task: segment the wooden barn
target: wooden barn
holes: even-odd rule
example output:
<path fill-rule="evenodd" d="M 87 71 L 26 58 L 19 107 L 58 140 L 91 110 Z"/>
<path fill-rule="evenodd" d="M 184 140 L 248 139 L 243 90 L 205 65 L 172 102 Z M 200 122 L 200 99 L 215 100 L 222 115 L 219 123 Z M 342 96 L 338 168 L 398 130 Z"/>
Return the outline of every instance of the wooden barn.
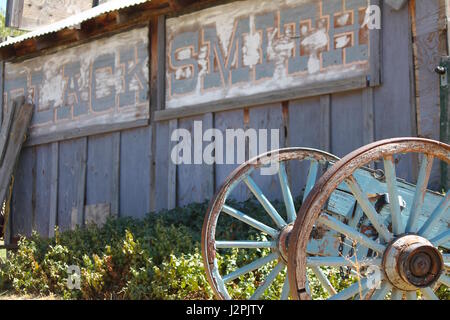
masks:
<path fill-rule="evenodd" d="M 447 45 L 447 2 L 443 0 L 257 0 L 231 1 L 196 0 L 125 0 L 106 2 L 48 25 L 40 26 L 23 35 L 0 43 L 0 85 L 3 95 L 1 116 L 6 114 L 15 98 L 23 95 L 34 107 L 34 114 L 15 174 L 6 242 L 14 242 L 18 235 L 30 235 L 33 229 L 45 236 L 52 236 L 56 225 L 63 231 L 90 222 L 100 223 L 107 215 L 141 217 L 145 214 L 210 199 L 237 164 L 218 160 L 213 165 L 202 162 L 175 164 L 171 156 L 177 141 L 172 138 L 176 129 L 185 129 L 194 136 L 196 124 L 201 123 L 201 130 L 214 129 L 224 132 L 228 129 L 279 129 L 279 147 L 302 146 L 325 150 L 340 157 L 365 144 L 388 137 L 417 136 L 447 141 L 447 107 L 445 103 L 448 88 L 445 71 L 441 76 L 434 70 L 442 63 L 446 67 Z M 399 174 L 414 182 L 409 162 L 399 164 Z M 279 190 L 269 182 L 261 187 L 273 198 L 279 197 Z M 435 168 L 431 178 L 437 188 L 443 179 L 439 168 Z M 193 159 L 209 143 L 205 140 L 203 145 L 192 143 Z"/>

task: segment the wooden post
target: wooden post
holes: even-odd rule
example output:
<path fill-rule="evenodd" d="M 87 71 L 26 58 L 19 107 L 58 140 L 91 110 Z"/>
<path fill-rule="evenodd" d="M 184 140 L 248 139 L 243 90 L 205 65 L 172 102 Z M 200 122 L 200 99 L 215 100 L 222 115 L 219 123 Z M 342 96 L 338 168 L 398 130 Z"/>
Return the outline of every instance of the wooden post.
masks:
<path fill-rule="evenodd" d="M 0 201 L 3 202 L 7 196 L 8 197 L 4 223 L 6 227 L 4 230 L 4 237 L 6 244 L 9 244 L 11 233 L 11 220 L 9 216 L 10 210 L 10 203 L 14 181 L 14 174 L 19 158 L 23 143 L 24 143 L 33 112 L 34 107 L 29 104 L 25 104 L 25 98 L 22 96 L 14 101 L 8 112 L 7 124 L 2 126 L 0 137 L 1 151 L 2 159 L 0 169 Z"/>
<path fill-rule="evenodd" d="M 152 212 L 156 210 L 156 172 L 156 138 L 157 136 L 156 131 L 157 127 L 154 122 L 154 113 L 164 109 L 165 95 L 165 29 L 165 16 L 153 17 L 150 23 L 150 39 L 149 43 L 150 61 L 150 103 L 151 131 L 151 149 L 150 192 L 149 200 L 151 205 L 149 207 Z"/>
<path fill-rule="evenodd" d="M 177 196 L 176 198 L 177 190 L 177 169 L 175 164 L 170 157 L 172 150 L 176 142 L 170 141 L 172 132 L 178 128 L 178 119 L 174 119 L 169 121 L 169 143 L 170 149 L 169 147 L 168 180 L 168 188 L 167 192 L 168 200 L 168 204 L 167 206 L 169 210 L 174 209 L 177 205 Z"/>
<path fill-rule="evenodd" d="M 0 198 L 2 202 L 6 195 L 14 169 L 18 160 L 22 146 L 24 142 L 28 127 L 32 117 L 33 109 L 33 105 L 27 104 L 23 104 L 24 98 L 22 97 L 13 103 L 13 107 L 15 116 L 9 133 L 7 136 L 6 149 L 3 161 L 0 170 Z"/>

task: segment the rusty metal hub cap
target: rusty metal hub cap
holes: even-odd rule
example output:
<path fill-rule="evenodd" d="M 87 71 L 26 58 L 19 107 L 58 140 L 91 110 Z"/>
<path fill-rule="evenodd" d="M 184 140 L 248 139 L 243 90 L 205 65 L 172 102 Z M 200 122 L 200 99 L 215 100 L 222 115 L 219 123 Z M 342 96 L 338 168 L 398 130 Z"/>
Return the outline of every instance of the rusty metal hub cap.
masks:
<path fill-rule="evenodd" d="M 392 284 L 396 287 L 403 290 L 412 291 L 422 288 L 428 287 L 435 283 L 441 275 L 444 265 L 442 256 L 439 250 L 432 245 L 427 239 L 416 235 L 406 235 L 395 240 L 387 249 L 383 258 L 383 266 L 387 277 Z"/>

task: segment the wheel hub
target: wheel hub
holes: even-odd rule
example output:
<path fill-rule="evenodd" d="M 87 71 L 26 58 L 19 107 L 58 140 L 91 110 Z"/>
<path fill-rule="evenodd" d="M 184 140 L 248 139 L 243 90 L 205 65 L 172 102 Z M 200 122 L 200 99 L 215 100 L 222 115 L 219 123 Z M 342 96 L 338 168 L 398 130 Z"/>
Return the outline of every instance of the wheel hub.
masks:
<path fill-rule="evenodd" d="M 288 245 L 292 229 L 293 229 L 293 224 L 289 224 L 281 230 L 280 234 L 278 238 L 278 249 L 280 253 L 280 255 L 283 261 L 287 264 L 288 258 Z"/>
<path fill-rule="evenodd" d="M 444 264 L 442 256 L 438 249 L 433 246 L 427 239 L 416 235 L 407 235 L 397 239 L 389 245 L 383 257 L 383 266 L 387 277 L 394 286 L 402 290 L 413 291 L 419 288 L 429 287 L 437 281 L 442 272 Z"/>

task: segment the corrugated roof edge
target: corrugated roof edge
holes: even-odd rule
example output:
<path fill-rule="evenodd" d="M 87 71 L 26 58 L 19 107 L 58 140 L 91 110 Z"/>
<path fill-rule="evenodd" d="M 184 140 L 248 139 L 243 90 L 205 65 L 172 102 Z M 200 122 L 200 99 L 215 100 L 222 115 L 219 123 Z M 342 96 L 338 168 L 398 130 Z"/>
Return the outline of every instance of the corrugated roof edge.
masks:
<path fill-rule="evenodd" d="M 100 5 L 73 16 L 67 18 L 52 24 L 44 26 L 32 31 L 0 43 L 0 48 L 2 48 L 17 44 L 26 40 L 36 38 L 48 34 L 55 33 L 61 30 L 75 27 L 80 24 L 103 14 L 138 5 L 146 2 L 150 2 L 152 0 L 115 0 Z"/>

